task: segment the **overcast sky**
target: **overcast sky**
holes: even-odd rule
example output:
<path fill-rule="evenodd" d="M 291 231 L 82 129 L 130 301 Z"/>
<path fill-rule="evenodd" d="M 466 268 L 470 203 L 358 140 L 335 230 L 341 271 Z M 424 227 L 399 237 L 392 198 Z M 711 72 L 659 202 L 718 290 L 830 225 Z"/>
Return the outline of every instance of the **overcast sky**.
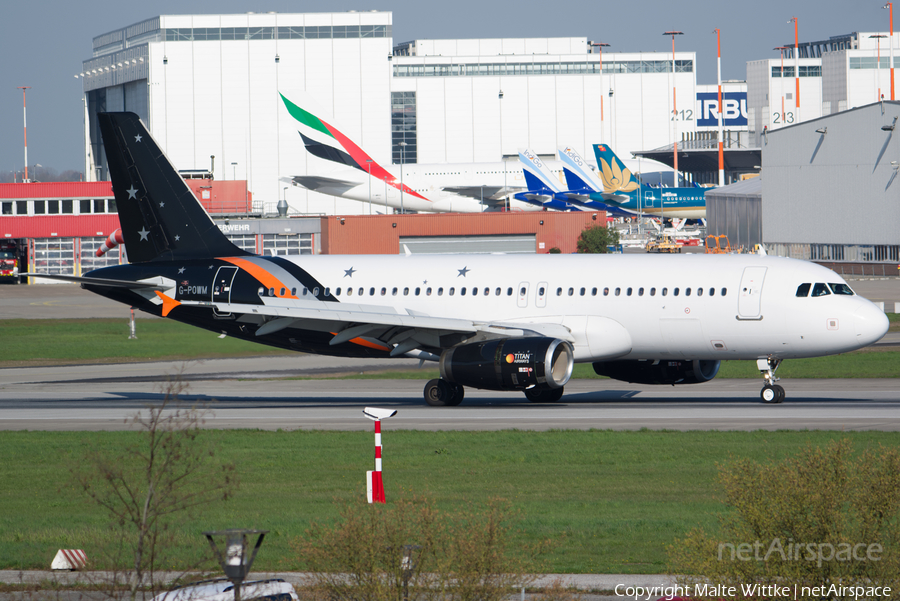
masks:
<path fill-rule="evenodd" d="M 9 0 L 4 3 L 0 25 L 0 56 L 3 62 L 0 91 L 0 170 L 23 169 L 22 93 L 17 86 L 32 86 L 27 95 L 28 113 L 29 163 L 57 169 L 83 170 L 82 84 L 73 76 L 81 71 L 81 61 L 91 57 L 92 37 L 161 14 L 218 14 L 256 12 L 331 12 L 375 9 L 393 12 L 393 39 L 395 43 L 416 39 L 586 36 L 589 40 L 609 42 L 611 52 L 668 51 L 672 41 L 661 34 L 668 30 L 682 30 L 675 49 L 697 52 L 697 84 L 716 83 L 716 42 L 713 30 L 718 27 L 722 33 L 723 79 L 745 79 L 747 61 L 778 56 L 773 47 L 794 42 L 793 25 L 787 23 L 791 16 L 798 16 L 800 41 L 817 41 L 856 31 L 888 31 L 888 10 L 882 10 L 883 0 L 822 0 L 737 2 L 704 0 L 660 1 L 593 0 L 541 1 L 458 0 L 451 2 L 412 0 L 333 0 L 315 3 L 301 0 L 157 0 L 153 2 L 98 0 L 77 3 L 70 0 Z"/>

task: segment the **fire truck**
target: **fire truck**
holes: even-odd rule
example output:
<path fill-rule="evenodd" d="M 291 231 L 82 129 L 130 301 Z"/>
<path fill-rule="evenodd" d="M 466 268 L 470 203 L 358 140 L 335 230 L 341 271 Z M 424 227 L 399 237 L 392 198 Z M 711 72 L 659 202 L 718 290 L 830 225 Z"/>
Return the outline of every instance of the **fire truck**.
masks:
<path fill-rule="evenodd" d="M 6 240 L 0 240 L 0 281 L 4 282 L 19 283 L 19 267 L 18 246 L 15 240 L 4 239 Z"/>

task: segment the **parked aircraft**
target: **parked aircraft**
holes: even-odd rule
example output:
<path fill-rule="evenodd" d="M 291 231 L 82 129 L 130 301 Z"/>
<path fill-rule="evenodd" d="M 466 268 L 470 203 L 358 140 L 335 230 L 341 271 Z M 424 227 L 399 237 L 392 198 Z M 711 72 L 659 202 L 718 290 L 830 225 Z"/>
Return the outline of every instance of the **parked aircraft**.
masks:
<path fill-rule="evenodd" d="M 762 401 L 780 403 L 785 395 L 774 374 L 784 359 L 834 354 L 861 348 L 878 340 L 888 331 L 888 319 L 874 304 L 856 295 L 841 277 L 829 269 L 804 261 L 760 255 L 624 255 L 256 256 L 233 245 L 211 220 L 140 120 L 134 113 L 102 113 L 98 116 L 127 254 L 132 263 L 93 270 L 81 277 L 55 276 L 149 313 L 239 338 L 302 352 L 344 356 L 415 357 L 439 362 L 441 378 L 426 383 L 424 394 L 429 405 L 459 405 L 466 387 L 523 392 L 532 401 L 558 401 L 577 361 L 592 363 L 596 373 L 629 382 L 651 384 L 690 384 L 713 379 L 723 359 L 755 360 L 764 378 Z"/>
<path fill-rule="evenodd" d="M 288 112 L 302 128 L 298 131 L 308 152 L 335 165 L 340 169 L 326 175 L 299 175 L 292 178 L 296 184 L 324 194 L 411 211 L 440 212 L 475 212 L 503 210 L 541 210 L 532 204 L 509 199 L 512 194 L 523 189 L 524 181 L 519 164 L 506 162 L 432 165 L 414 163 L 384 168 L 358 145 L 334 126 L 281 95 L 282 100 Z"/>
<path fill-rule="evenodd" d="M 583 209 L 571 203 L 562 195 L 559 183 L 539 156 L 530 149 L 519 150 L 519 160 L 522 166 L 527 190 L 516 194 L 514 198 L 545 208 L 564 211 L 577 211 Z M 606 210 L 605 206 L 596 210 Z"/>
<path fill-rule="evenodd" d="M 594 149 L 598 167 L 598 175 L 603 187 L 598 187 L 595 179 L 586 177 L 582 172 L 575 173 L 572 168 L 574 162 L 571 152 L 560 150 L 560 156 L 567 165 L 566 174 L 572 178 L 568 186 L 578 188 L 584 192 L 593 188 L 594 192 L 586 194 L 587 198 L 614 205 L 629 212 L 668 218 L 702 219 L 706 217 L 705 195 L 707 188 L 695 187 L 654 187 L 644 184 L 625 166 L 608 145 L 595 144 Z"/>

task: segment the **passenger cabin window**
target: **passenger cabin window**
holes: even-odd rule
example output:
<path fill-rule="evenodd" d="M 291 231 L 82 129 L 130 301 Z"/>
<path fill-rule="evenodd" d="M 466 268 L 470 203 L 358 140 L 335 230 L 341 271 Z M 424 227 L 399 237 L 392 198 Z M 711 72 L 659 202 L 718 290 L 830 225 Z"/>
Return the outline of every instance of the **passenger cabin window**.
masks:
<path fill-rule="evenodd" d="M 650 292 L 650 296 L 655 296 L 656 292 L 656 288 L 655 287 L 651 287 Z"/>
<path fill-rule="evenodd" d="M 364 288 L 360 287 L 358 290 L 358 294 L 359 296 L 363 296 L 364 294 Z"/>
<path fill-rule="evenodd" d="M 831 293 L 826 284 L 822 283 L 816 283 L 813 288 L 812 292 L 812 296 L 815 297 L 830 295 Z"/>
<path fill-rule="evenodd" d="M 416 287 L 415 292 L 415 296 L 419 296 L 420 294 L 421 289 L 420 287 Z"/>
<path fill-rule="evenodd" d="M 449 296 L 453 296 L 455 293 L 455 289 L 454 287 L 450 287 L 449 290 Z"/>
<path fill-rule="evenodd" d="M 847 284 L 839 283 L 829 283 L 829 286 L 835 295 L 854 295 L 854 293 Z"/>
<path fill-rule="evenodd" d="M 808 297 L 811 286 L 811 283 L 804 283 L 799 285 L 796 293 L 796 297 Z"/>
<path fill-rule="evenodd" d="M 702 296 L 703 294 L 703 290 L 702 288 L 698 288 L 697 291 L 697 296 Z"/>
<path fill-rule="evenodd" d="M 620 296 L 621 292 L 621 288 L 617 287 L 615 290 L 615 296 Z"/>
<path fill-rule="evenodd" d="M 723 287 L 722 289 L 721 287 L 721 293 L 720 291 L 721 296 L 725 297 L 727 293 L 727 289 Z"/>
<path fill-rule="evenodd" d="M 279 296 L 285 296 L 286 290 L 283 286 L 281 289 L 280 287 L 280 292 Z"/>
<path fill-rule="evenodd" d="M 319 289 L 318 287 L 314 287 L 313 292 L 313 296 L 319 297 Z"/>
<path fill-rule="evenodd" d="M 396 296 L 398 293 L 398 289 L 397 287 L 393 287 L 392 290 L 392 296 Z"/>
<path fill-rule="evenodd" d="M 341 288 L 340 287 L 336 289 L 335 294 L 336 296 L 340 296 L 341 292 Z"/>
<path fill-rule="evenodd" d="M 432 289 L 433 288 L 429 287 L 426 290 L 426 295 L 430 296 L 432 293 Z"/>
<path fill-rule="evenodd" d="M 715 294 L 715 289 L 711 287 L 709 290 L 709 296 L 714 296 Z"/>
<path fill-rule="evenodd" d="M 521 287 L 520 290 L 519 295 L 524 297 L 526 295 L 527 291 L 525 287 Z"/>
<path fill-rule="evenodd" d="M 580 287 L 580 296 L 585 296 L 586 290 L 583 286 L 581 289 Z"/>
<path fill-rule="evenodd" d="M 642 287 L 641 286 L 638 290 L 638 296 L 643 296 L 644 294 L 644 288 Z"/>
<path fill-rule="evenodd" d="M 439 287 L 437 291 L 437 295 L 440 296 L 442 296 L 443 292 L 443 287 Z"/>
<path fill-rule="evenodd" d="M 296 288 L 291 288 L 291 296 L 296 296 Z"/>
<path fill-rule="evenodd" d="M 628 289 L 627 287 L 626 294 L 628 296 L 632 296 L 633 289 L 630 286 Z"/>
<path fill-rule="evenodd" d="M 512 296 L 513 292 L 513 288 L 512 287 L 508 287 L 507 292 L 507 296 Z"/>
<path fill-rule="evenodd" d="M 561 296 L 562 294 L 562 287 L 558 287 L 556 292 L 557 296 Z"/>
<path fill-rule="evenodd" d="M 691 294 L 691 288 L 687 288 L 685 291 L 685 296 L 690 296 Z"/>
<path fill-rule="evenodd" d="M 375 289 L 374 287 L 370 287 L 369 295 L 372 296 L 376 295 L 375 294 Z"/>
<path fill-rule="evenodd" d="M 668 289 L 664 287 L 663 289 L 662 287 L 661 294 L 662 296 L 666 296 L 668 291 Z"/>
<path fill-rule="evenodd" d="M 386 289 L 387 288 L 383 287 L 381 289 L 381 296 L 385 296 L 386 294 Z"/>
<path fill-rule="evenodd" d="M 474 296 L 478 294 L 478 289 L 477 287 L 473 287 L 472 294 Z"/>
<path fill-rule="evenodd" d="M 603 296 L 608 296 L 609 294 L 609 288 L 607 287 L 605 287 L 603 291 Z"/>
<path fill-rule="evenodd" d="M 405 287 L 403 291 L 403 295 L 406 296 L 410 295 L 409 294 L 409 288 L 407 287 Z"/>
<path fill-rule="evenodd" d="M 673 294 L 675 296 L 679 296 L 680 289 L 677 286 L 675 289 L 674 287 Z"/>
<path fill-rule="evenodd" d="M 596 296 L 598 291 L 599 290 L 595 287 L 593 288 L 592 289 L 591 294 L 592 296 Z"/>
<path fill-rule="evenodd" d="M 568 290 L 568 294 L 569 296 L 573 296 L 574 294 L 574 288 L 570 287 Z"/>

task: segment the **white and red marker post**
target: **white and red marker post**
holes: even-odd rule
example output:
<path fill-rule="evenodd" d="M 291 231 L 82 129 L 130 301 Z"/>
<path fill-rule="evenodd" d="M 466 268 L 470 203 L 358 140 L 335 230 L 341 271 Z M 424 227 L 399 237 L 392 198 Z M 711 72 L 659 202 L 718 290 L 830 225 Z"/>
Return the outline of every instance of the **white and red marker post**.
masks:
<path fill-rule="evenodd" d="M 370 407 L 366 407 L 363 411 L 364 415 L 375 422 L 374 426 L 375 432 L 375 471 L 367 471 L 367 497 L 368 503 L 386 503 L 382 475 L 382 455 L 381 432 L 381 420 L 393 417 L 398 412 L 394 410 Z"/>

